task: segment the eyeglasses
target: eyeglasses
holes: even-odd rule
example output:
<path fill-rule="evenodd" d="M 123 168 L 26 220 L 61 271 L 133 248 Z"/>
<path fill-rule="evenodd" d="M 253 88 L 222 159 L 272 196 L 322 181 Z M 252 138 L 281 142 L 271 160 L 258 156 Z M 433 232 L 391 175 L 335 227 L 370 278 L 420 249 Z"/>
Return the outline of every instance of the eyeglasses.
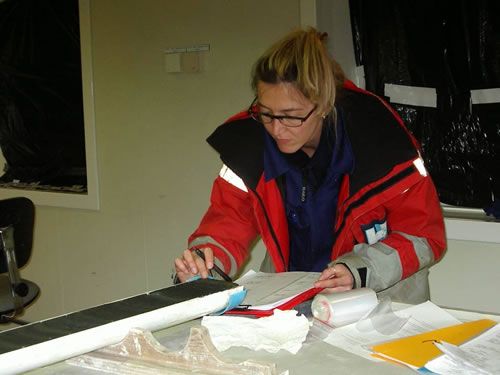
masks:
<path fill-rule="evenodd" d="M 248 114 L 254 119 L 259 122 L 266 125 L 270 124 L 276 119 L 283 125 L 287 127 L 300 127 L 312 114 L 316 110 L 317 106 L 314 107 L 306 116 L 302 117 L 294 116 L 278 115 L 274 115 L 270 113 L 262 112 L 256 109 L 257 105 L 256 104 L 257 98 L 255 98 L 248 109 Z"/>

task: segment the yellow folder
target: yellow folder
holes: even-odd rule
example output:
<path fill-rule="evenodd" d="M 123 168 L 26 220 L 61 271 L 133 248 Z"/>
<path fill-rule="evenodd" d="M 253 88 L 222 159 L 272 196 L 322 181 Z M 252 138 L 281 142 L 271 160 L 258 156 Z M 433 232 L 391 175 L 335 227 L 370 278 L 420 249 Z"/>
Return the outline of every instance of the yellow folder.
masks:
<path fill-rule="evenodd" d="M 479 335 L 496 324 L 495 320 L 483 319 L 481 320 L 473 321 L 447 327 L 412 336 L 407 337 L 376 345 L 371 348 L 377 357 L 389 360 L 394 360 L 398 362 L 403 363 L 415 368 L 423 367 L 427 362 L 443 353 L 434 345 L 434 341 L 444 341 L 456 345 L 460 345 L 473 338 Z"/>

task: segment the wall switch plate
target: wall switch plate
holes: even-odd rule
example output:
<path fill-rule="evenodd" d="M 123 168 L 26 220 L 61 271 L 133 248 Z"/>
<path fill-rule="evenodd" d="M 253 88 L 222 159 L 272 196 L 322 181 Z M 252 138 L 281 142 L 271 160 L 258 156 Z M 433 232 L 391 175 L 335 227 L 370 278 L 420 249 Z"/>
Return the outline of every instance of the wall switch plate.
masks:
<path fill-rule="evenodd" d="M 184 73 L 195 73 L 200 71 L 200 59 L 199 52 L 186 52 L 181 55 L 181 71 Z"/>

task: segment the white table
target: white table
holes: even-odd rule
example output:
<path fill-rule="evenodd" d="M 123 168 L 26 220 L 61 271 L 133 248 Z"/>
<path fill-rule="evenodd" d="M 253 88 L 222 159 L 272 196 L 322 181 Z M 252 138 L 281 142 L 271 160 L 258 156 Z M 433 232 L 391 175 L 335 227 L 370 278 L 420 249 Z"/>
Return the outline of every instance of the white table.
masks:
<path fill-rule="evenodd" d="M 257 361 L 271 362 L 276 363 L 279 372 L 289 370 L 289 375 L 352 374 L 374 375 L 381 374 L 387 375 L 396 374 L 414 374 L 415 372 L 406 367 L 384 362 L 373 362 L 313 338 L 308 338 L 299 352 L 295 355 L 282 350 L 274 354 L 263 351 L 253 351 L 249 349 L 233 347 L 221 354 L 226 359 L 241 362 L 249 359 Z M 191 326 L 200 325 L 200 319 L 188 322 L 153 333 L 155 337 L 170 350 L 178 350 L 182 348 Z M 28 374 L 103 374 L 100 372 L 79 368 L 62 362 L 32 371 Z M 453 315 L 461 321 L 467 321 L 488 318 L 500 322 L 500 315 L 485 314 L 473 312 L 447 309 Z M 403 307 L 408 305 L 395 304 L 395 309 Z"/>

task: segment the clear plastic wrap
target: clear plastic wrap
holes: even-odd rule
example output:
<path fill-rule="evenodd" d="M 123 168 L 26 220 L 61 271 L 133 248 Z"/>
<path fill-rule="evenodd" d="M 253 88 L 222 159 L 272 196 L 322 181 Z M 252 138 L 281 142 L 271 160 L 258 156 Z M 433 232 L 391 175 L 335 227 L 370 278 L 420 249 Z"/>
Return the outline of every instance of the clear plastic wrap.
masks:
<path fill-rule="evenodd" d="M 207 329 L 201 326 L 191 327 L 190 335 L 184 348 L 178 351 L 169 351 L 157 341 L 151 332 L 133 328 L 121 342 L 90 353 L 69 359 L 65 362 L 71 365 L 103 373 L 120 374 L 168 374 L 175 375 L 201 373 L 208 375 L 277 375 L 276 365 L 272 363 L 265 363 L 252 361 L 234 362 L 224 359 L 213 345 Z"/>

